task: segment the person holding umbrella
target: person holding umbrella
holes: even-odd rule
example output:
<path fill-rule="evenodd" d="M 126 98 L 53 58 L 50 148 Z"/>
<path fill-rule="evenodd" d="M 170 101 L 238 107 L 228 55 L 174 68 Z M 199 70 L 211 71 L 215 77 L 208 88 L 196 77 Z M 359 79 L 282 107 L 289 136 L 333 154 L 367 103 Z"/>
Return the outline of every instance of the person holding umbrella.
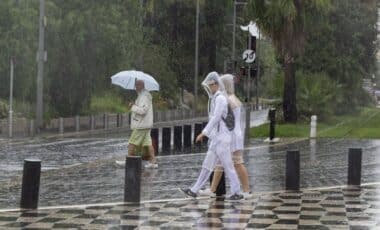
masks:
<path fill-rule="evenodd" d="M 152 97 L 148 90 L 145 89 L 145 85 L 143 80 L 136 79 L 135 84 L 135 89 L 138 95 L 138 96 L 134 103 L 129 103 L 131 114 L 131 127 L 132 131 L 131 135 L 129 139 L 128 148 L 128 156 L 136 156 L 136 147 L 140 146 L 148 148 L 149 158 L 149 163 L 145 165 L 145 168 L 159 168 L 154 154 L 154 149 L 152 145 L 152 140 L 150 134 L 151 129 L 153 126 L 153 112 Z"/>

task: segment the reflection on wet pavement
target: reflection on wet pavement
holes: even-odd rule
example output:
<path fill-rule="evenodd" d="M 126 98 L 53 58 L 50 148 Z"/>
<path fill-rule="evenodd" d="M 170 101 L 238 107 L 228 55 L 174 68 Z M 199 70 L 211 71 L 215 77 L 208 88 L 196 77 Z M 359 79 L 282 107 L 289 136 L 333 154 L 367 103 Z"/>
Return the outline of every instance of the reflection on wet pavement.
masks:
<path fill-rule="evenodd" d="M 126 139 L 114 138 L 89 138 L 87 139 L 64 139 L 51 142 L 40 142 L 12 145 L 13 144 L 0 145 L 0 208 L 7 208 L 18 207 L 20 194 L 22 164 L 25 158 L 38 158 L 42 160 L 43 169 L 41 179 L 40 199 L 39 206 L 43 206 L 113 202 L 123 201 L 124 177 L 124 169 L 114 164 L 115 159 L 123 159 L 126 154 L 127 143 Z M 301 154 L 301 188 L 343 185 L 347 182 L 347 156 L 349 147 L 363 147 L 362 183 L 380 182 L 380 140 L 319 139 L 317 140 L 307 140 L 291 143 L 274 145 L 264 144 L 262 140 L 252 140 L 245 151 L 244 158 L 250 177 L 250 183 L 253 187 L 253 192 L 282 190 L 284 186 L 285 164 L 285 155 L 287 150 L 299 149 Z M 159 168 L 142 171 L 142 200 L 148 200 L 167 199 L 183 197 L 177 188 L 189 186 L 194 183 L 204 157 L 204 153 L 158 156 Z"/>

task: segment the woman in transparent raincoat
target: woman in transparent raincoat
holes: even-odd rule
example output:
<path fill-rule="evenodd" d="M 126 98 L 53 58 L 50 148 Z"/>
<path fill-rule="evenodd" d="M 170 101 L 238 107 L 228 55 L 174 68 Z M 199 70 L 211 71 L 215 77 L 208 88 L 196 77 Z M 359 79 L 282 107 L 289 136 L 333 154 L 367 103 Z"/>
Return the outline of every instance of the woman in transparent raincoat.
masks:
<path fill-rule="evenodd" d="M 235 124 L 231 139 L 231 145 L 232 159 L 233 163 L 242 185 L 243 191 L 242 195 L 247 199 L 253 196 L 250 189 L 248 174 L 246 167 L 244 166 L 244 162 L 242 154 L 242 150 L 244 149 L 244 138 L 245 116 L 245 112 L 242 105 L 241 101 L 237 98 L 235 94 L 234 83 L 234 76 L 230 74 L 225 74 L 220 77 L 223 84 L 228 97 L 227 98 L 229 104 L 233 112 L 235 119 Z M 219 163 L 215 168 L 214 175 L 210 189 L 200 190 L 199 194 L 203 195 L 216 196 L 215 192 L 222 176 L 223 168 Z"/>
<path fill-rule="evenodd" d="M 210 139 L 206 156 L 203 162 L 201 171 L 195 184 L 191 188 L 181 189 L 185 194 L 191 197 L 197 197 L 198 192 L 205 184 L 208 180 L 218 161 L 220 161 L 225 171 L 227 177 L 230 183 L 230 194 L 231 192 L 230 200 L 238 200 L 243 199 L 241 193 L 239 180 L 232 161 L 231 152 L 231 132 L 227 127 L 222 118 L 227 117 L 228 107 L 228 103 L 223 84 L 220 79 L 219 75 L 215 72 L 211 72 L 206 77 L 202 83 L 202 85 L 208 94 L 210 99 L 209 104 L 210 109 L 209 116 L 209 122 L 199 135 L 197 136 L 196 141 L 198 142 L 202 140 L 205 135 Z"/>

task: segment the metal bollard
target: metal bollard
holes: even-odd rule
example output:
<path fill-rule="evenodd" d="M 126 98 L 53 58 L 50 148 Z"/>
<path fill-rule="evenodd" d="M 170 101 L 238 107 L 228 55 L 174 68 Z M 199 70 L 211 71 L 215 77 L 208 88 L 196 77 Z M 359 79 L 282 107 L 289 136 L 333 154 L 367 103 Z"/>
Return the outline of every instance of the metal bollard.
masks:
<path fill-rule="evenodd" d="M 169 127 L 165 127 L 163 128 L 162 129 L 162 151 L 170 151 L 171 139 L 171 128 Z"/>
<path fill-rule="evenodd" d="M 118 114 L 116 116 L 116 127 L 121 127 L 121 116 L 122 115 Z"/>
<path fill-rule="evenodd" d="M 33 137 L 34 137 L 35 133 L 35 124 L 33 119 L 31 120 L 30 121 L 30 136 Z"/>
<path fill-rule="evenodd" d="M 184 148 L 187 149 L 191 149 L 191 133 L 192 129 L 191 125 L 184 125 Z"/>
<path fill-rule="evenodd" d="M 159 155 L 158 154 L 158 140 L 159 132 L 158 128 L 152 128 L 151 131 L 152 147 L 153 145 L 155 156 Z"/>
<path fill-rule="evenodd" d="M 23 171 L 22 186 L 21 195 L 20 208 L 27 209 L 37 209 L 38 205 L 39 195 L 40 180 L 41 168 L 41 160 L 37 159 L 25 159 L 24 162 Z"/>
<path fill-rule="evenodd" d="M 175 126 L 174 129 L 174 148 L 177 152 L 178 151 L 182 150 L 182 126 Z"/>
<path fill-rule="evenodd" d="M 250 132 L 250 125 L 251 117 L 250 119 L 251 114 L 250 107 L 247 103 L 245 107 L 246 116 L 246 120 L 245 135 L 245 143 L 248 143 Z"/>
<path fill-rule="evenodd" d="M 90 118 L 90 129 L 93 130 L 95 129 L 95 119 L 94 115 L 91 115 Z"/>
<path fill-rule="evenodd" d="M 297 190 L 298 192 L 300 185 L 300 154 L 298 150 L 289 150 L 291 151 L 287 151 L 286 158 L 286 190 Z"/>
<path fill-rule="evenodd" d="M 201 143 L 196 143 L 195 140 L 196 142 L 196 137 L 201 133 L 203 128 L 202 129 L 203 124 L 201 123 L 195 123 L 194 127 L 194 144 L 198 149 L 201 148 L 202 143 L 200 142 Z"/>
<path fill-rule="evenodd" d="M 206 135 L 203 139 L 203 145 L 206 146 L 207 146 L 208 141 L 208 137 Z M 203 122 L 202 125 L 202 130 L 207 126 L 208 122 Z"/>
<path fill-rule="evenodd" d="M 275 108 L 271 108 L 269 111 L 270 126 L 270 130 L 269 139 L 272 140 L 275 138 L 275 122 L 276 114 L 276 110 Z"/>
<path fill-rule="evenodd" d="M 78 132 L 80 131 L 80 118 L 77 114 L 75 117 L 75 131 Z"/>
<path fill-rule="evenodd" d="M 63 134 L 64 132 L 64 121 L 62 117 L 60 117 L 59 120 L 59 134 Z"/>
<path fill-rule="evenodd" d="M 225 176 L 224 171 L 223 170 L 222 175 L 222 176 L 220 181 L 215 192 L 217 196 L 222 196 L 226 194 Z M 213 179 L 214 173 L 213 171 L 210 176 L 210 186 L 211 184 Z"/>
<path fill-rule="evenodd" d="M 131 202 L 138 203 L 140 202 L 141 180 L 141 175 L 142 161 L 140 156 L 127 156 L 126 159 L 125 176 L 124 197 L 124 202 Z"/>
<path fill-rule="evenodd" d="M 318 116 L 314 115 L 310 117 L 312 118 L 311 119 L 310 128 L 311 126 L 310 133 L 310 138 L 316 138 L 317 136 L 317 117 Z"/>
<path fill-rule="evenodd" d="M 362 149 L 360 148 L 351 148 L 349 149 L 348 164 L 348 185 L 360 185 L 361 183 L 361 176 L 362 156 Z"/>
<path fill-rule="evenodd" d="M 103 127 L 104 129 L 108 129 L 108 118 L 107 114 L 104 114 L 103 117 Z"/>

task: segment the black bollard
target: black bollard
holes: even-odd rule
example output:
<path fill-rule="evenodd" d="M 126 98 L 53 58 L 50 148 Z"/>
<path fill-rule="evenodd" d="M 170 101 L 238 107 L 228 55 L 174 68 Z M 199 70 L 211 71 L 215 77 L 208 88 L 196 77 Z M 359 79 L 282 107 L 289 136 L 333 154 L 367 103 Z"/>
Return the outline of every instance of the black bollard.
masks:
<path fill-rule="evenodd" d="M 140 156 L 127 156 L 126 159 L 125 176 L 124 197 L 124 202 L 130 202 L 139 203 L 140 201 L 141 179 L 141 173 L 142 161 Z"/>
<path fill-rule="evenodd" d="M 250 116 L 251 112 L 249 104 L 246 104 L 245 107 L 246 119 L 245 136 L 245 141 L 243 142 L 248 143 L 249 139 L 250 131 L 251 114 Z"/>
<path fill-rule="evenodd" d="M 289 150 L 291 151 L 287 151 L 286 158 L 286 190 L 297 190 L 298 192 L 300 185 L 300 155 L 298 150 Z"/>
<path fill-rule="evenodd" d="M 175 126 L 174 129 L 174 147 L 176 151 L 181 151 L 182 149 L 182 126 Z"/>
<path fill-rule="evenodd" d="M 152 128 L 151 131 L 152 147 L 153 145 L 155 156 L 159 155 L 158 154 L 158 138 L 159 132 L 158 128 Z"/>
<path fill-rule="evenodd" d="M 203 142 L 202 142 L 204 146 L 207 146 L 208 141 L 208 137 L 206 135 L 203 139 Z M 207 126 L 208 122 L 203 122 L 202 125 L 202 130 Z"/>
<path fill-rule="evenodd" d="M 202 126 L 203 126 L 202 123 L 195 123 L 194 130 L 194 145 L 199 149 L 201 148 L 202 142 L 200 142 L 196 143 L 196 137 L 201 133 L 203 129 Z"/>
<path fill-rule="evenodd" d="M 116 120 L 117 118 L 116 122 L 116 126 L 118 127 L 121 127 L 122 125 L 122 115 L 121 114 L 117 114 Z"/>
<path fill-rule="evenodd" d="M 361 183 L 361 176 L 362 156 L 362 149 L 360 148 L 349 148 L 348 165 L 348 185 L 360 185 Z"/>
<path fill-rule="evenodd" d="M 37 209 L 38 205 L 39 195 L 40 180 L 41 168 L 41 160 L 37 159 L 25 159 L 24 162 L 23 172 L 22 185 L 21 198 L 20 207 L 24 209 Z"/>
<path fill-rule="evenodd" d="M 188 150 L 191 149 L 191 133 L 192 129 L 191 125 L 184 125 L 184 148 Z"/>
<path fill-rule="evenodd" d="M 272 140 L 275 138 L 275 124 L 276 114 L 276 110 L 275 108 L 271 108 L 269 111 L 270 128 L 270 130 L 269 139 Z"/>
<path fill-rule="evenodd" d="M 168 152 L 170 151 L 171 139 L 171 128 L 169 127 L 166 127 L 162 128 L 162 151 Z"/>
<path fill-rule="evenodd" d="M 225 177 L 224 170 L 222 173 L 222 176 L 220 181 L 217 187 L 215 192 L 217 196 L 222 196 L 226 194 Z M 211 184 L 213 179 L 214 173 L 213 171 L 210 176 L 210 186 Z"/>

